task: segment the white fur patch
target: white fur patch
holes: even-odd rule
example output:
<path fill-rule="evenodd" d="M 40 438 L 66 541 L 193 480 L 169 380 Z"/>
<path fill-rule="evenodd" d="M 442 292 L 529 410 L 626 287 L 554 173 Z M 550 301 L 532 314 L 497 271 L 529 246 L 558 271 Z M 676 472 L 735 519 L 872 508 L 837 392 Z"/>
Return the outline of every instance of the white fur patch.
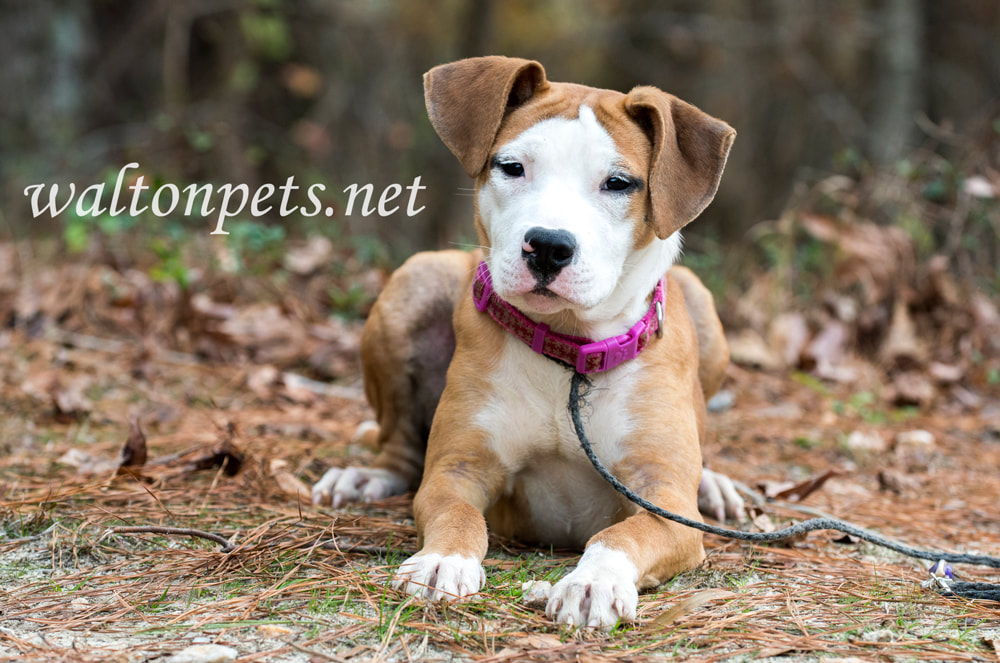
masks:
<path fill-rule="evenodd" d="M 485 573 L 479 561 L 474 558 L 456 554 L 443 556 L 437 553 L 419 553 L 410 557 L 400 565 L 392 582 L 393 587 L 433 602 L 460 600 L 478 592 L 485 585 Z"/>
<path fill-rule="evenodd" d="M 331 504 L 335 509 L 348 502 L 371 502 L 405 492 L 408 486 L 404 478 L 393 472 L 383 469 L 351 466 L 346 468 L 331 468 L 312 488 L 312 499 L 314 504 Z"/>
<path fill-rule="evenodd" d="M 638 569 L 625 552 L 610 549 L 598 542 L 590 546 L 583 555 L 577 567 L 553 587 L 546 608 L 546 615 L 558 623 L 595 628 L 610 629 L 619 621 L 631 621 L 635 620 L 638 597 L 636 583 L 638 579 Z"/>

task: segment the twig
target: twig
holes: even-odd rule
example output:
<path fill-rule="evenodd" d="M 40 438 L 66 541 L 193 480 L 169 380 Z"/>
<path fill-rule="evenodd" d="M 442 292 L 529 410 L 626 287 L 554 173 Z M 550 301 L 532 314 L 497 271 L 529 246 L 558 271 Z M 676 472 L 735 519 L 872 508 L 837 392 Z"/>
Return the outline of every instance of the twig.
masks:
<path fill-rule="evenodd" d="M 145 533 L 158 534 L 172 536 L 185 536 L 210 540 L 220 544 L 223 549 L 219 552 L 228 553 L 235 549 L 232 543 L 228 540 L 220 535 L 195 529 L 187 528 L 166 527 L 156 526 L 133 526 L 131 527 L 115 527 L 111 528 L 110 532 L 116 534 L 134 534 Z"/>

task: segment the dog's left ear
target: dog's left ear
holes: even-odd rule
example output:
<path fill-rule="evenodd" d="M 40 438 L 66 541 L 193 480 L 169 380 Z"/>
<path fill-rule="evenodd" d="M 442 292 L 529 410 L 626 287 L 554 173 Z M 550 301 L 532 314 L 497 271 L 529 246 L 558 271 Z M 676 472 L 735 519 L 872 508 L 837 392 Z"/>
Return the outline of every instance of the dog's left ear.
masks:
<path fill-rule="evenodd" d="M 659 238 L 664 239 L 696 218 L 714 198 L 736 133 L 728 124 L 709 115 L 692 105 L 654 87 L 642 86 L 633 89 L 625 98 L 625 109 L 650 135 L 653 148 L 650 165 L 648 193 L 651 205 L 652 223 Z"/>
<path fill-rule="evenodd" d="M 466 59 L 435 67 L 424 75 L 425 102 L 430 120 L 442 140 L 458 159 L 470 177 L 476 178 L 483 169 L 503 119 L 507 113 L 549 87 L 542 65 L 535 61 L 499 56 L 489 56 Z"/>

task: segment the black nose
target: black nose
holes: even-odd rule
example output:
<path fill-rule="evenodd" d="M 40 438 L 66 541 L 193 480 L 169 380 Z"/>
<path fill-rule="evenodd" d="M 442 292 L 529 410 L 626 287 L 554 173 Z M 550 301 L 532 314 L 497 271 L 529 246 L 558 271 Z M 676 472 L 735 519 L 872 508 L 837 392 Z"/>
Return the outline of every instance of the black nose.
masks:
<path fill-rule="evenodd" d="M 575 238 L 570 232 L 563 230 L 554 230 L 537 227 L 533 227 L 526 232 L 522 249 L 522 256 L 526 261 L 530 271 L 539 279 L 553 279 L 561 269 L 572 262 L 577 245 Z"/>

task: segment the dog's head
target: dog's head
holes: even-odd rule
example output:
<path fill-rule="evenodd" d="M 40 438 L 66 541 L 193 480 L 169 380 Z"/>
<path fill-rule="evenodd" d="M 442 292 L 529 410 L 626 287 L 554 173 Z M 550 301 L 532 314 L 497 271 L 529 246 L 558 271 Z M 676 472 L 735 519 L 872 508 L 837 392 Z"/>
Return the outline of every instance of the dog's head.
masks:
<path fill-rule="evenodd" d="M 539 62 L 495 56 L 468 59 L 436 67 L 424 76 L 426 105 L 433 126 L 476 183 L 476 228 L 487 255 L 496 293 L 526 312 L 543 315 L 567 310 L 583 321 L 604 321 L 622 314 L 636 299 L 643 300 L 680 251 L 678 230 L 698 216 L 714 197 L 735 133 L 731 126 L 654 87 L 637 87 L 627 94 L 571 84 L 549 82 Z"/>

